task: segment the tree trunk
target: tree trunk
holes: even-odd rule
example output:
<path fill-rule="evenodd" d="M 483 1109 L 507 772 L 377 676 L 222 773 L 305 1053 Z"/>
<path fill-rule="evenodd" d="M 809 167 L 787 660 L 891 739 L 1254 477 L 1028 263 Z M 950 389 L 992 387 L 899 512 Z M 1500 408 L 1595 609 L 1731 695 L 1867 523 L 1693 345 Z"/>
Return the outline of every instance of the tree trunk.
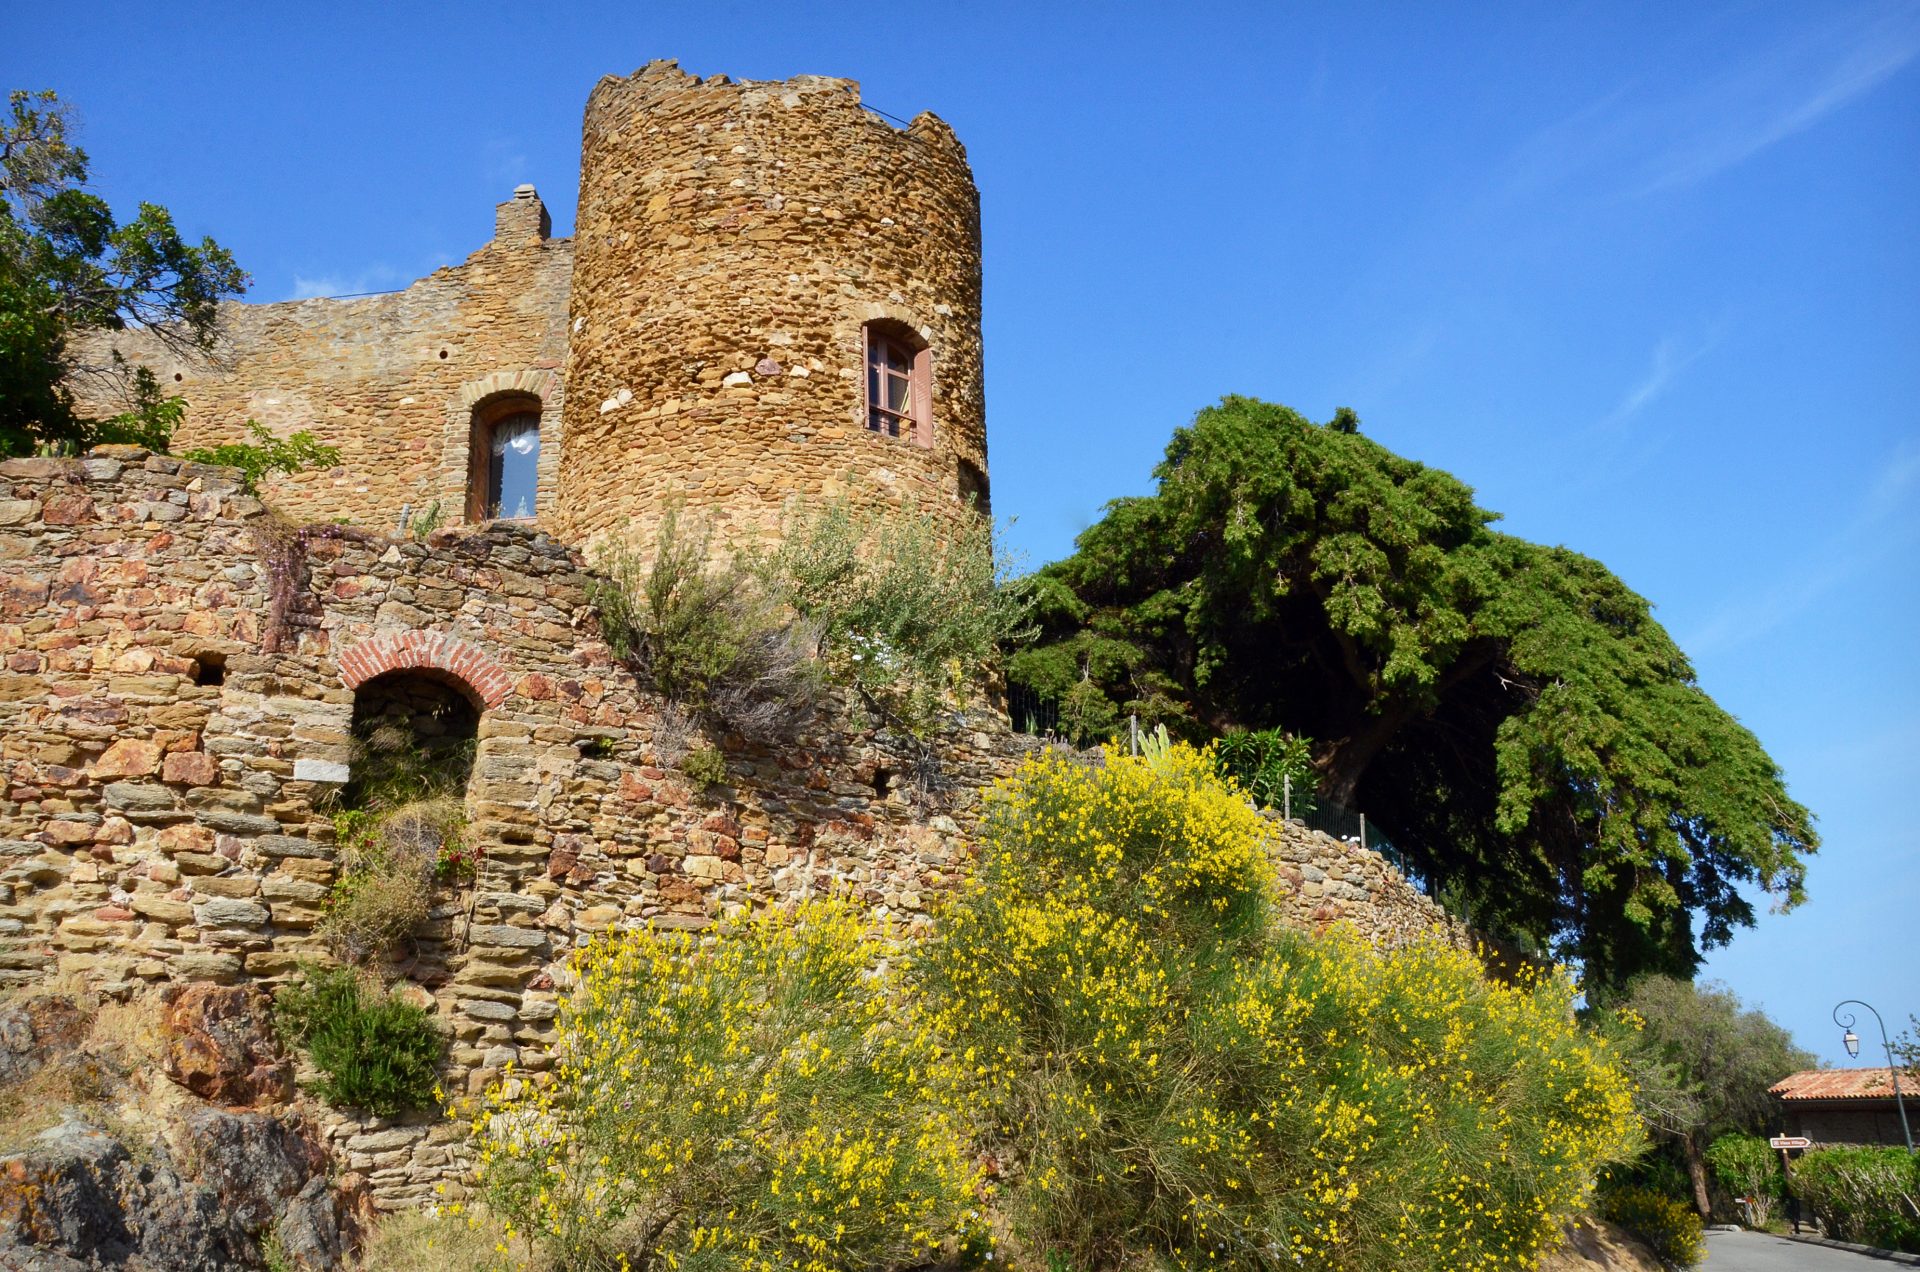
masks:
<path fill-rule="evenodd" d="M 1365 717 L 1343 736 L 1333 740 L 1314 763 L 1321 774 L 1321 793 L 1333 804 L 1348 808 L 1354 808 L 1358 783 L 1368 767 L 1414 713 L 1409 709 L 1398 709 Z"/>
<path fill-rule="evenodd" d="M 1711 1200 L 1709 1195 L 1707 1172 L 1702 1153 L 1694 1136 L 1690 1134 L 1681 1138 L 1688 1172 L 1694 1191 L 1696 1209 L 1704 1221 L 1711 1219 Z"/>

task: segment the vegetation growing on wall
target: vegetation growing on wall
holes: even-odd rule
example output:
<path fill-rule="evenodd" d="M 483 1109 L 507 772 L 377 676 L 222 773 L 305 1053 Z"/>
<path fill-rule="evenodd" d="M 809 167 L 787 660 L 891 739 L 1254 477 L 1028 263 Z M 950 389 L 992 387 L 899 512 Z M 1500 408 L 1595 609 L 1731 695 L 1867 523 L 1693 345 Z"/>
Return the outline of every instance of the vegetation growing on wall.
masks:
<path fill-rule="evenodd" d="M 398 1000 L 353 968 L 307 965 L 298 981 L 282 987 L 275 995 L 275 1024 L 286 1041 L 304 1049 L 320 1073 L 312 1089 L 331 1104 L 362 1109 L 376 1116 L 389 1116 L 410 1109 L 432 1107 L 443 1040 L 426 1009 Z"/>
<path fill-rule="evenodd" d="M 1590 984 L 1621 984 L 1643 970 L 1692 975 L 1702 947 L 1720 944 L 1753 916 L 1741 885 L 1760 885 L 1788 906 L 1802 899 L 1805 858 L 1817 845 L 1810 815 L 1787 795 L 1779 769 L 1751 734 L 1702 692 L 1687 660 L 1633 592 L 1592 559 L 1497 533 L 1465 484 L 1368 441 L 1349 411 L 1320 426 L 1283 407 L 1233 396 L 1174 433 L 1153 496 L 1116 500 L 1070 558 L 1042 569 L 1034 582 L 1043 640 L 1009 662 L 1012 682 L 1093 722 L 1131 713 L 1194 737 L 1271 726 L 1312 738 L 1322 793 L 1376 820 L 1416 871 L 1458 894 L 1481 929 L 1580 963 Z"/>
<path fill-rule="evenodd" d="M 811 717 L 823 681 L 847 688 L 880 723 L 916 738 L 932 730 L 943 703 L 971 694 L 998 663 L 1000 645 L 1021 636 L 1028 602 L 1012 581 L 984 520 L 954 530 L 915 510 L 871 515 L 839 501 L 790 518 L 777 548 L 721 560 L 708 527 L 687 525 L 675 507 L 663 514 L 650 558 L 621 543 L 604 550 L 600 562 L 607 577 L 592 593 L 614 655 L 629 661 L 667 698 L 719 726 L 752 737 L 775 737 Z"/>
<path fill-rule="evenodd" d="M 249 493 L 258 493 L 264 477 L 276 473 L 290 475 L 309 470 L 324 470 L 339 466 L 340 456 L 339 448 L 319 443 L 308 430 L 295 431 L 283 440 L 257 421 L 247 420 L 249 441 L 187 450 L 180 457 L 193 462 L 238 468 L 242 474 L 243 488 Z M 156 449 L 164 450 L 167 442 L 164 438 Z"/>
<path fill-rule="evenodd" d="M 889 512 L 862 512 L 839 500 L 789 517 L 777 546 L 758 565 L 770 593 L 799 618 L 823 667 L 835 682 L 850 687 L 880 722 L 918 738 L 932 732 L 944 702 L 967 699 L 999 662 L 1001 645 L 1025 639 L 1030 601 L 1012 577 L 1008 560 L 996 546 L 992 524 L 982 517 L 952 527 L 913 507 Z"/>
<path fill-rule="evenodd" d="M 355 965 L 393 957 L 428 918 L 435 884 L 460 884 L 473 881 L 485 849 L 468 833 L 464 794 L 476 749 L 470 713 L 451 689 L 441 701 L 428 711 L 428 727 L 440 731 L 425 738 L 418 733 L 420 706 L 364 713 L 365 696 L 356 708 L 350 781 L 334 795 L 334 827 L 340 870 L 319 929 L 335 956 Z"/>
<path fill-rule="evenodd" d="M 651 558 L 621 539 L 604 548 L 598 561 L 606 577 L 595 584 L 590 595 L 599 613 L 602 630 L 615 657 L 629 662 L 669 702 L 716 726 L 759 739 L 779 738 L 812 717 L 821 683 L 801 635 L 766 594 L 743 557 L 722 559 L 714 547 L 711 527 L 684 522 L 678 506 L 668 506 L 656 530 Z"/>

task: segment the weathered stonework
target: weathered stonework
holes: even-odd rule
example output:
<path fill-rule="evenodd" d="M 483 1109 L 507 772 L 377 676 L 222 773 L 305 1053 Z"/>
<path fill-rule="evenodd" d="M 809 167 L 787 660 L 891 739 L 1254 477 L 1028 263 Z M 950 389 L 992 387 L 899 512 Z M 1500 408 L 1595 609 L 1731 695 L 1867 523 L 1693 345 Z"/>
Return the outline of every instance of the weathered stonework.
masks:
<path fill-rule="evenodd" d="M 120 998 L 183 982 L 276 982 L 323 948 L 315 931 L 338 868 L 330 818 L 316 802 L 347 775 L 356 689 L 409 673 L 460 687 L 479 711 L 478 744 L 466 800 L 474 834 L 487 853 L 473 885 L 444 889 L 406 965 L 450 1034 L 449 1085 L 474 1091 L 512 1064 L 536 1073 L 548 1065 L 568 952 L 619 924 L 697 927 L 742 908 L 844 890 L 909 932 L 965 867 L 981 789 L 1035 746 L 990 709 L 955 719 L 938 743 L 938 780 L 917 789 L 915 760 L 877 735 L 824 718 L 785 748 L 757 748 L 723 737 L 728 784 L 703 792 L 654 750 L 662 704 L 611 658 L 587 601 L 588 576 L 576 551 L 512 522 L 414 540 L 374 535 L 309 543 L 304 624 L 277 653 L 261 652 L 268 583 L 256 529 L 268 514 L 232 473 L 124 448 L 82 460 L 0 461 L 0 508 L 21 508 L 0 535 L 0 982 L 26 984 L 64 973 Z M 1275 840 L 1289 919 L 1311 928 L 1344 919 L 1392 943 L 1446 920 L 1376 856 L 1290 825 Z M 457 1127 L 425 1120 L 394 1126 L 331 1115 L 329 1142 L 386 1205 L 417 1201 L 461 1175 Z"/>
<path fill-rule="evenodd" d="M 645 545 L 669 500 L 683 504 L 732 541 L 766 537 L 791 501 L 845 496 L 860 506 L 913 506 L 955 522 L 987 499 L 978 200 L 962 145 L 939 118 L 925 113 L 901 130 L 862 107 L 854 82 L 813 76 L 763 83 L 697 79 L 664 61 L 597 85 L 587 105 L 577 237 L 553 240 L 546 210 L 530 185 L 497 208 L 495 238 L 466 260 L 389 295 L 222 307 L 223 343 L 211 363 L 179 360 L 137 331 L 83 342 L 85 360 L 101 363 L 114 346 L 189 402 L 175 450 L 244 440 L 250 418 L 283 436 L 302 429 L 341 451 L 340 467 L 269 479 L 264 495 L 294 521 L 347 521 L 384 532 L 433 508 L 444 525 L 483 515 L 469 500 L 485 468 L 477 422 L 509 404 L 537 410 L 541 427 L 534 523 L 569 542 L 588 543 L 612 531 Z M 922 438 L 883 436 L 864 427 L 864 324 L 891 319 L 929 348 L 928 428 Z M 82 381 L 82 406 L 99 415 L 122 409 Z"/>
<path fill-rule="evenodd" d="M 170 359 L 153 339 L 129 332 L 83 343 L 82 355 L 100 361 L 109 343 L 154 370 L 163 387 L 186 398 L 189 410 L 173 444 L 175 451 L 244 440 L 249 418 L 282 436 L 304 429 L 341 451 L 339 467 L 270 479 L 265 494 L 277 510 L 296 521 L 346 520 L 384 532 L 437 503 L 446 523 L 459 523 L 466 512 L 474 409 L 507 396 L 538 404 L 542 434 L 538 502 L 554 499 L 562 444 L 563 378 L 572 242 L 546 238 L 547 214 L 530 186 L 499 207 L 494 238 L 460 265 L 442 269 L 398 292 L 352 299 L 316 299 L 264 305 L 229 303 L 221 307 L 222 344 L 211 363 Z M 119 404 L 84 399 L 81 405 L 110 415 Z"/>
<path fill-rule="evenodd" d="M 981 345 L 978 199 L 962 147 L 947 124 L 926 113 L 901 130 L 863 108 L 854 82 L 815 76 L 768 84 L 693 79 L 669 63 L 655 63 L 626 79 L 604 78 L 590 97 L 585 122 L 569 368 L 568 442 L 561 464 L 560 533 L 582 541 L 632 521 L 640 534 L 669 497 L 706 514 L 737 539 L 774 529 L 788 499 L 843 495 L 860 504 L 914 504 L 939 516 L 964 516 L 962 464 L 985 477 L 986 459 Z M 864 323 L 892 318 L 916 331 L 931 351 L 931 435 L 926 446 L 864 427 Z"/>
<path fill-rule="evenodd" d="M 222 1099 L 284 1093 L 284 1063 L 242 1039 L 235 1023 L 263 1017 L 258 991 L 326 952 L 318 930 L 340 868 L 327 797 L 351 779 L 356 704 L 377 721 L 457 715 L 475 749 L 465 799 L 471 837 L 484 852 L 473 883 L 443 887 L 404 961 L 404 993 L 436 1012 L 450 1039 L 447 1086 L 472 1093 L 504 1072 L 548 1069 L 572 950 L 623 925 L 698 928 L 742 909 L 842 891 L 910 934 L 966 868 L 982 790 L 1035 747 L 992 708 L 954 714 L 932 748 L 937 763 L 828 712 L 776 747 L 720 737 L 728 778 L 709 790 L 678 770 L 664 705 L 611 657 L 592 610 L 581 546 L 610 533 L 645 541 L 671 500 L 738 541 L 770 534 L 790 502 L 843 496 L 861 507 L 915 506 L 957 525 L 986 497 L 978 202 L 962 146 L 931 114 L 897 129 L 863 108 L 854 83 L 808 76 L 776 84 L 695 79 L 659 62 L 595 88 L 586 113 L 578 238 L 558 241 L 531 186 L 497 207 L 495 238 L 465 261 L 387 296 L 225 307 L 226 339 L 215 366 L 173 363 L 137 332 L 115 342 L 190 402 L 177 449 L 241 440 L 248 418 L 340 447 L 341 467 L 270 480 L 256 499 L 231 471 L 116 447 L 83 458 L 0 461 L 0 986 L 77 978 L 106 998 L 151 999 L 200 1021 L 165 1063 L 180 1083 Z M 1378 858 L 1296 825 L 1274 824 L 1285 919 L 1311 930 L 1344 921 L 1388 945 L 1437 929 L 1460 943 L 1467 935 Z M 321 1137 L 385 1206 L 421 1202 L 464 1176 L 460 1127 L 425 1114 L 395 1124 L 322 1111 Z M 477 420 L 531 404 L 541 431 L 535 518 L 468 526 Z M 864 428 L 864 330 L 881 319 L 927 345 L 931 387 L 917 436 L 891 437 Z M 450 527 L 419 541 L 401 526 L 435 504 Z"/>

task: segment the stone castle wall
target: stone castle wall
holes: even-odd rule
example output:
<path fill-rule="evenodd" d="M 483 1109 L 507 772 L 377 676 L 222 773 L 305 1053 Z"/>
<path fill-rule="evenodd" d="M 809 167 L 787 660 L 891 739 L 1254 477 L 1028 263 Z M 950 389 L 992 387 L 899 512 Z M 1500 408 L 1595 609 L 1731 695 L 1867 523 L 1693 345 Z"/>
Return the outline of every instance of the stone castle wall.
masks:
<path fill-rule="evenodd" d="M 616 532 L 644 546 L 669 500 L 682 503 L 729 541 L 766 538 L 790 501 L 845 497 L 862 506 L 914 505 L 955 523 L 987 500 L 978 199 L 963 148 L 948 126 L 929 113 L 898 129 L 862 107 L 856 83 L 817 76 L 754 84 L 693 77 L 658 62 L 625 79 L 603 79 L 587 103 L 577 237 L 552 240 L 545 210 L 530 185 L 498 208 L 495 238 L 468 259 L 389 295 L 222 306 L 223 340 L 212 360 L 179 360 L 139 331 L 85 340 L 81 359 L 103 365 L 116 347 L 189 402 L 174 450 L 244 440 L 249 419 L 283 436 L 303 429 L 341 451 L 338 468 L 270 479 L 266 493 L 289 516 L 386 530 L 433 504 L 448 525 L 467 519 L 476 412 L 513 394 L 539 406 L 542 438 L 535 523 L 576 544 Z M 887 437 L 865 426 L 865 323 L 896 322 L 928 347 L 927 428 L 922 437 Z M 122 410 L 84 378 L 75 385 L 89 414 Z"/>
<path fill-rule="evenodd" d="M 524 187 L 496 212 L 496 236 L 460 265 L 444 268 L 398 292 L 351 299 L 315 299 L 262 305 L 228 303 L 221 306 L 222 340 L 211 360 L 172 358 L 156 340 L 137 332 L 91 337 L 78 346 L 82 360 L 103 364 L 111 347 L 153 370 L 163 389 L 185 396 L 189 409 L 172 446 L 176 451 L 246 440 L 250 418 L 282 437 L 303 429 L 340 450 L 339 467 L 268 479 L 266 491 L 276 508 L 297 520 L 345 520 L 383 530 L 398 526 L 404 508 L 416 514 L 436 502 L 449 524 L 465 519 L 469 473 L 469 437 L 475 408 L 511 394 L 539 404 L 542 440 L 538 502 L 548 506 L 555 497 L 562 433 L 563 381 L 572 241 L 547 237 L 547 215 L 532 187 Z M 123 406 L 95 395 L 79 395 L 89 413 L 114 414 Z"/>
<path fill-rule="evenodd" d="M 560 533 L 580 542 L 632 521 L 639 532 L 671 497 L 706 515 L 735 540 L 774 528 L 789 497 L 846 496 L 858 504 L 914 503 L 941 516 L 963 516 L 964 497 L 986 474 L 978 200 L 963 148 L 947 124 L 926 113 L 901 130 L 864 109 L 852 81 L 814 77 L 761 83 L 692 78 L 670 63 L 654 63 L 627 79 L 602 79 L 589 100 L 585 123 L 572 316 L 568 442 L 562 463 Z M 863 324 L 892 319 L 916 331 L 931 353 L 931 436 L 925 446 L 865 429 Z"/>
<path fill-rule="evenodd" d="M 339 867 L 324 795 L 345 778 L 355 690 L 398 672 L 460 686 L 481 716 L 467 812 L 487 855 L 474 884 L 445 889 L 404 970 L 450 1034 L 449 1088 L 473 1091 L 512 1063 L 534 1073 L 548 1066 L 565 955 L 596 933 L 621 924 L 697 927 L 739 908 L 851 888 L 876 913 L 911 931 L 965 867 L 981 789 L 1034 746 L 992 712 L 973 712 L 939 739 L 939 780 L 922 792 L 907 779 L 915 764 L 875 735 L 825 718 L 807 737 L 770 749 L 723 738 L 729 779 L 714 791 L 697 790 L 658 749 L 662 704 L 611 659 L 587 601 L 588 577 L 576 553 L 527 527 L 508 523 L 416 541 L 319 525 L 301 554 L 232 473 L 122 447 L 81 460 L 0 461 L 0 983 L 27 984 L 64 974 L 124 998 L 183 982 L 275 981 L 323 950 L 315 931 Z M 1290 824 L 1275 839 L 1287 916 L 1308 928 L 1344 919 L 1393 943 L 1444 918 L 1374 856 Z M 332 1114 L 329 1131 L 339 1155 L 390 1205 L 417 1202 L 460 1175 L 456 1128 L 424 1117 L 379 1124 Z M 271 631 L 273 560 L 295 594 L 282 631 Z"/>

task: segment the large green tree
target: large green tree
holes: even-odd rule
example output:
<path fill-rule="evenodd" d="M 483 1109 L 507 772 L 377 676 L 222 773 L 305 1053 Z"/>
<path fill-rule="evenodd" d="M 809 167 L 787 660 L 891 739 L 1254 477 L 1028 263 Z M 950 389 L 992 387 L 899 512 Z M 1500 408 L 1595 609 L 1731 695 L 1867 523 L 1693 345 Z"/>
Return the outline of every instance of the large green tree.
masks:
<path fill-rule="evenodd" d="M 1319 425 L 1284 407 L 1232 396 L 1176 432 L 1157 470 L 1157 494 L 1114 501 L 1069 557 L 1034 577 L 1042 639 L 1010 661 L 1015 688 L 1059 705 L 1066 725 L 1092 731 L 1129 712 L 1197 738 L 1239 727 L 1277 727 L 1312 738 L 1323 795 L 1368 813 L 1419 872 L 1444 885 L 1485 929 L 1582 962 L 1590 979 L 1619 983 L 1644 970 L 1692 975 L 1702 947 L 1722 943 L 1754 914 L 1741 885 L 1758 885 L 1789 906 L 1803 899 L 1804 857 L 1818 846 L 1809 813 L 1787 795 L 1780 771 L 1753 736 L 1700 690 L 1688 661 L 1636 595 L 1595 560 L 1499 533 L 1463 482 L 1392 453 L 1362 435 L 1351 411 Z"/>
<path fill-rule="evenodd" d="M 69 108 L 50 92 L 14 91 L 0 125 L 0 455 L 74 450 L 100 440 L 129 440 L 163 449 L 181 410 L 180 400 L 164 394 L 150 372 L 117 356 L 85 360 L 75 350 L 74 336 L 85 331 L 142 328 L 178 356 L 204 356 L 215 348 L 219 301 L 242 293 L 248 280 L 226 251 L 209 238 L 194 246 L 183 240 L 166 208 L 141 202 L 137 217 L 120 224 L 105 200 L 85 189 L 89 160 L 68 138 Z M 83 378 L 124 409 L 105 419 L 85 418 L 76 409 L 71 386 Z"/>
<path fill-rule="evenodd" d="M 1791 1073 L 1815 1067 L 1816 1057 L 1796 1045 L 1788 1032 L 1760 1010 L 1747 1008 L 1731 990 L 1720 984 L 1698 985 L 1670 977 L 1650 976 L 1636 980 L 1624 995 L 1624 1003 L 1643 1023 L 1641 1046 L 1671 1069 L 1692 1101 L 1682 1116 L 1654 1121 L 1653 1129 L 1686 1166 L 1696 1206 L 1704 1217 L 1711 1213 L 1704 1151 L 1715 1139 L 1733 1132 L 1760 1136 L 1772 1130 L 1777 1110 L 1768 1088 Z"/>

